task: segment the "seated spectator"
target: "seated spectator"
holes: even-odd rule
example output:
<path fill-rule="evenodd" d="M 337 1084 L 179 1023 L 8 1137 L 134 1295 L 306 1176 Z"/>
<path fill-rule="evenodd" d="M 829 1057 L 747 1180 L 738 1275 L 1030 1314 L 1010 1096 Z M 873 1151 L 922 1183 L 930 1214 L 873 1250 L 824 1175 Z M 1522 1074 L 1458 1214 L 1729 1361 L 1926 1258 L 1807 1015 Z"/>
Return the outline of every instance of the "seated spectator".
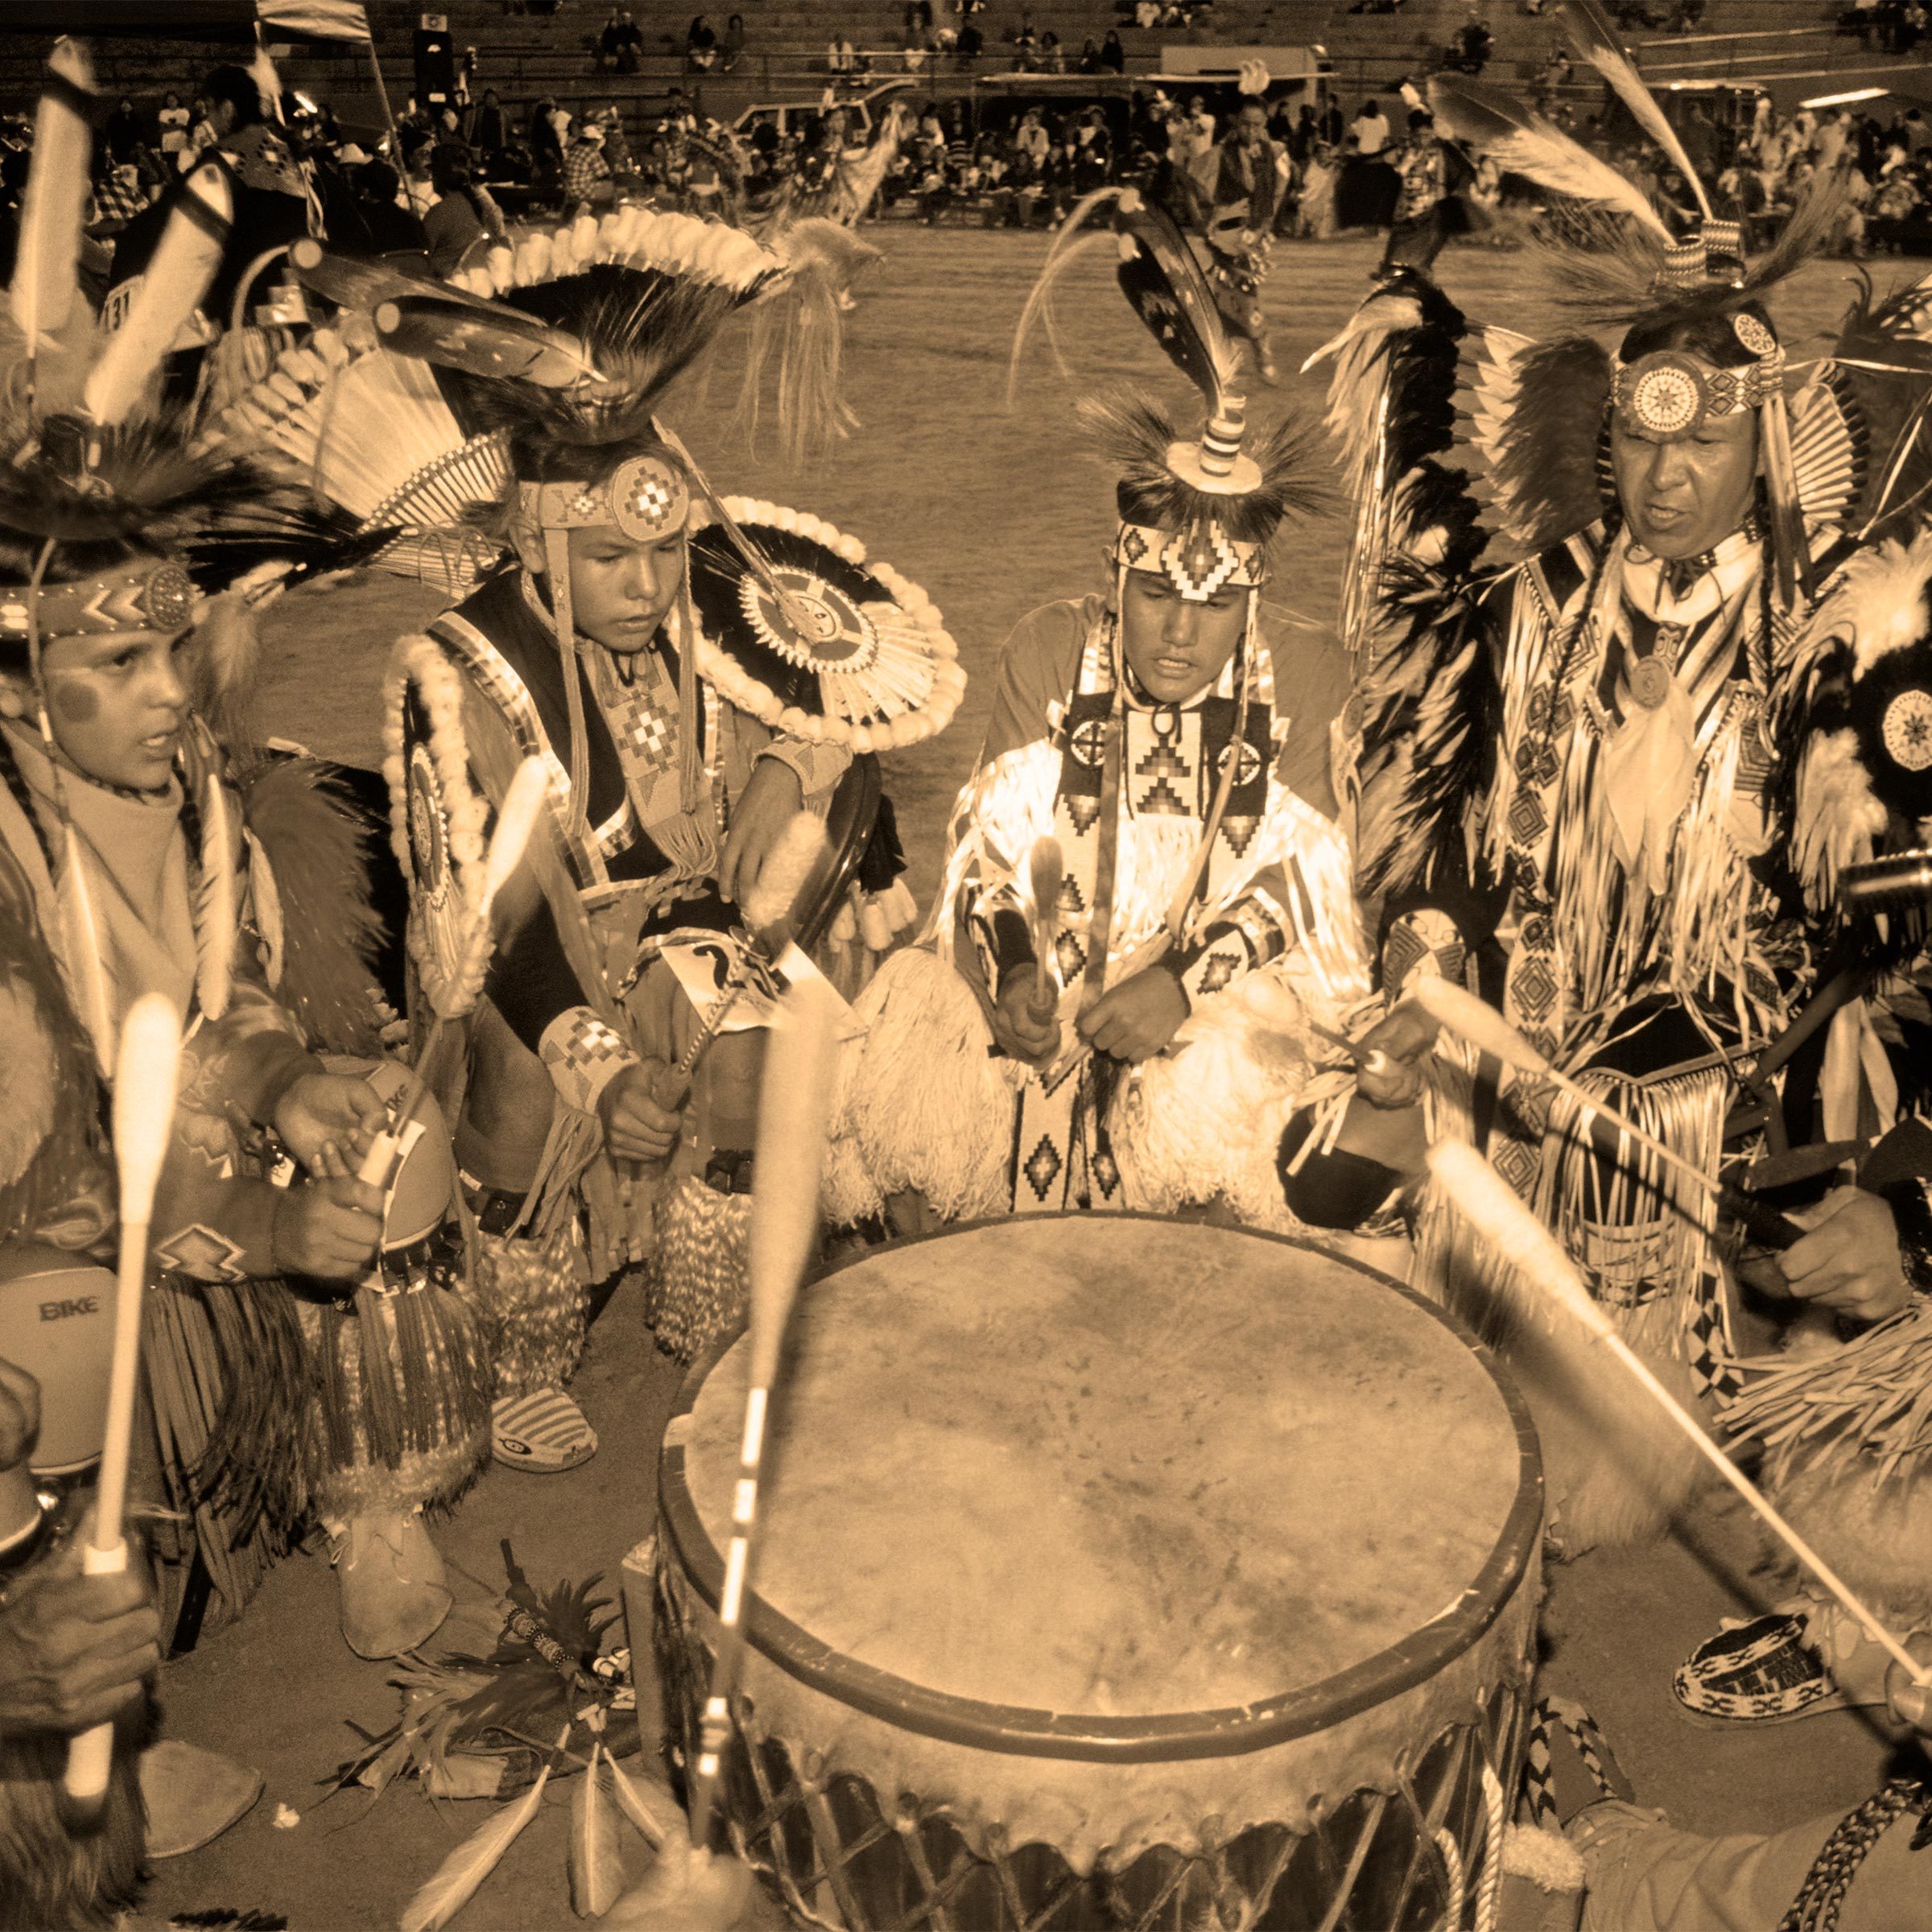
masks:
<path fill-rule="evenodd" d="M 594 122 L 581 124 L 564 156 L 564 189 L 568 210 L 580 213 L 581 204 L 610 200 L 611 167 L 604 151 L 604 130 Z"/>
<path fill-rule="evenodd" d="M 1099 62 L 1101 71 L 1120 74 L 1124 73 L 1125 61 L 1125 48 L 1117 31 L 1109 28 L 1105 33 L 1099 51 Z"/>
<path fill-rule="evenodd" d="M 746 31 L 742 14 L 734 13 L 729 16 L 721 44 L 720 65 L 722 71 L 729 71 L 736 67 L 743 54 L 746 39 Z"/>
<path fill-rule="evenodd" d="M 685 52 L 687 65 L 694 71 L 705 71 L 715 66 L 717 57 L 717 43 L 716 33 L 710 27 L 705 14 L 700 14 L 693 18 L 687 31 Z"/>
<path fill-rule="evenodd" d="M 984 50 L 984 35 L 974 20 L 968 17 L 957 31 L 956 46 L 958 58 L 964 63 L 976 63 Z"/>
<path fill-rule="evenodd" d="M 465 149 L 446 143 L 434 149 L 430 158 L 430 175 L 437 198 L 421 217 L 432 270 L 445 278 L 461 266 L 473 243 L 502 239 L 506 230 L 501 211 L 487 191 L 473 181 L 471 157 Z"/>
<path fill-rule="evenodd" d="M 368 251 L 380 255 L 406 254 L 427 254 L 427 242 L 421 221 L 407 208 L 398 173 L 387 161 L 373 159 L 357 170 L 355 184 L 357 211 L 369 237 Z"/>

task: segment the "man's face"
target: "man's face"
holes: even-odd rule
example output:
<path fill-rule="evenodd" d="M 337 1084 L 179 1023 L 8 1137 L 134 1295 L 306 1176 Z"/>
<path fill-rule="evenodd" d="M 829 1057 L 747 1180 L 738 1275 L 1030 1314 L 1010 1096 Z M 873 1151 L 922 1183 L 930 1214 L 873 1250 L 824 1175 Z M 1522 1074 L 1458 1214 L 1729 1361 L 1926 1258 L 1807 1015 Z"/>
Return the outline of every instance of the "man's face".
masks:
<path fill-rule="evenodd" d="M 1266 119 L 1265 111 L 1257 106 L 1247 106 L 1241 109 L 1237 119 L 1237 130 L 1241 145 L 1252 149 L 1260 145 L 1265 135 Z"/>
<path fill-rule="evenodd" d="M 185 634 L 131 631 L 60 639 L 46 646 L 43 660 L 48 714 L 56 743 L 77 770 L 99 783 L 138 791 L 156 791 L 167 786 L 188 713 L 188 696 L 175 659 Z M 31 696 L 25 681 L 9 679 L 0 683 L 0 710 L 17 719 L 31 716 Z"/>
<path fill-rule="evenodd" d="M 1204 603 L 1186 600 L 1164 572 L 1131 570 L 1125 572 L 1121 615 L 1123 650 L 1128 664 L 1147 694 L 1157 701 L 1172 704 L 1188 700 L 1213 683 L 1232 656 L 1245 630 L 1248 590 L 1229 585 Z"/>
<path fill-rule="evenodd" d="M 1638 542 L 1660 558 L 1674 560 L 1693 557 L 1711 550 L 1743 525 L 1752 504 L 1757 465 L 1757 427 L 1754 411 L 1707 419 L 1687 435 L 1662 438 L 1616 415 L 1612 425 L 1611 458 L 1616 489 L 1629 529 Z"/>
<path fill-rule="evenodd" d="M 676 530 L 652 539 L 628 539 L 613 525 L 571 530 L 568 533 L 573 618 L 577 630 L 615 654 L 630 654 L 648 646 L 676 600 L 683 580 L 685 559 L 683 532 Z"/>

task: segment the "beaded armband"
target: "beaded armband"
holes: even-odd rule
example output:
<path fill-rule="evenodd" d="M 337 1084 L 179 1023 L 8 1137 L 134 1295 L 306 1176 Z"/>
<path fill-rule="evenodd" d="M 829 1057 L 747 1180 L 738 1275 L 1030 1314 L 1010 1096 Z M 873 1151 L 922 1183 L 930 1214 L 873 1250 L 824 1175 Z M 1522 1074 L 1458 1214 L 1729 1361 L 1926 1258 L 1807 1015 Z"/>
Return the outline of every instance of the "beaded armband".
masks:
<path fill-rule="evenodd" d="M 1283 916 L 1266 894 L 1251 893 L 1213 923 L 1195 944 L 1179 950 L 1173 958 L 1191 1006 L 1202 997 L 1224 991 L 1240 978 L 1281 956 L 1288 949 Z"/>
<path fill-rule="evenodd" d="M 546 1027 L 539 1042 L 539 1055 L 559 1094 L 570 1105 L 584 1113 L 594 1113 L 605 1088 L 619 1073 L 638 1063 L 617 1033 L 591 1009 L 581 1006 L 566 1009 Z"/>

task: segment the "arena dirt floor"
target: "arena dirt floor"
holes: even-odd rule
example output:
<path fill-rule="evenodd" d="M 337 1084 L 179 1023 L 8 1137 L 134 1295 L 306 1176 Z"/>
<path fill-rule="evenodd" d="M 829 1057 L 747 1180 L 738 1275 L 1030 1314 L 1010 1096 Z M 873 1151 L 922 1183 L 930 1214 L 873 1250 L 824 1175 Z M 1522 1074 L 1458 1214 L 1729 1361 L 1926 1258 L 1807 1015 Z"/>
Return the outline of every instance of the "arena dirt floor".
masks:
<path fill-rule="evenodd" d="M 1040 601 L 1096 587 L 1110 513 L 1108 482 L 1073 445 L 1070 384 L 1036 351 L 1014 408 L 1003 402 L 1009 335 L 1046 248 L 1044 237 L 893 225 L 869 230 L 884 251 L 852 319 L 849 382 L 861 424 L 822 464 L 799 473 L 748 447 L 728 422 L 728 378 L 674 417 L 723 487 L 811 508 L 923 584 L 945 612 L 975 679 L 959 717 L 942 739 L 888 762 L 918 891 L 931 893 L 945 811 L 977 748 L 999 645 L 1013 621 Z M 238 1754 L 263 1770 L 267 1795 L 250 1818 L 204 1852 L 161 1866 L 150 1898 L 155 1917 L 224 1908 L 283 1913 L 295 1932 L 352 1932 L 392 1926 L 411 1893 L 483 1814 L 477 1804 L 434 1803 L 412 1788 L 324 1798 L 330 1773 L 358 1744 L 351 1723 L 380 1732 L 398 1707 L 384 1666 L 357 1661 L 337 1634 L 335 1585 L 324 1562 L 298 1556 L 279 1567 L 239 1624 L 214 1629 L 163 1681 L 174 1732 Z M 1588 1556 L 1551 1573 L 1544 1629 L 1550 1680 L 1592 1707 L 1645 1802 L 1704 1831 L 1765 1830 L 1868 1795 L 1887 1755 L 1885 1741 L 1856 1717 L 1839 1714 L 1750 1735 L 1695 1728 L 1675 1714 L 1668 1674 L 1719 1617 L 1774 1599 L 1782 1579 L 1762 1570 L 1756 1538 L 1730 1509 L 1705 1498 L 1690 1528 L 1646 1550 Z M 623 1555 L 653 1529 L 656 1448 L 679 1378 L 642 1325 L 637 1293 L 626 1283 L 597 1324 L 576 1390 L 602 1438 L 594 1461 L 561 1478 L 493 1471 L 439 1535 L 468 1603 L 481 1608 L 502 1583 L 501 1538 L 539 1586 L 601 1571 L 613 1585 Z M 433 613 L 439 600 L 418 588 L 365 577 L 291 597 L 274 613 L 260 724 L 340 758 L 378 762 L 378 683 L 392 638 Z M 1340 327 L 1366 287 L 1377 246 L 1362 239 L 1282 248 L 1267 293 L 1285 372 Z M 572 1924 L 565 1884 L 566 1792 L 559 1790 L 456 1924 L 466 1932 L 542 1932 Z M 1133 378 L 1173 392 L 1098 258 L 1075 272 L 1060 310 L 1075 377 L 1085 382 Z M 1298 539 L 1275 580 L 1278 641 L 1289 693 L 1297 640 L 1331 623 L 1344 545 L 1340 524 Z M 1445 283 L 1472 312 L 1533 332 L 1553 326 L 1550 304 L 1528 287 L 1523 258 L 1465 248 L 1446 258 Z M 1793 354 L 1807 354 L 1851 293 L 1845 269 L 1810 268 L 1785 304 Z M 444 1633 L 452 1649 L 488 1642 L 487 1612 Z M 640 1696 L 647 1752 L 654 1748 L 655 1695 Z M 1319 398 L 1290 375 L 1285 395 L 1309 410 Z M 1184 1282 L 1147 1282 L 1148 1295 L 1186 1294 Z"/>

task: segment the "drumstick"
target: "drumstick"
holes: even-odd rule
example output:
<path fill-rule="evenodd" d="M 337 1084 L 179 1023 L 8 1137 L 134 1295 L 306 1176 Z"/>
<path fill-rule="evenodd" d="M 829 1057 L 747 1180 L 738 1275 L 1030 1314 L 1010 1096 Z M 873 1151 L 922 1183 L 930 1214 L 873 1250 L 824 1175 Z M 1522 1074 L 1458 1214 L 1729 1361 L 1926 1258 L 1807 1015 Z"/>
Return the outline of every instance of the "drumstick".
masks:
<path fill-rule="evenodd" d="M 1434 1020 L 1509 1066 L 1546 1080 L 1567 1094 L 1584 1110 L 1585 1117 L 1600 1116 L 1664 1163 L 1680 1173 L 1716 1203 L 1764 1247 L 1783 1253 L 1804 1237 L 1806 1229 L 1739 1188 L 1713 1179 L 1690 1162 L 1636 1125 L 1623 1113 L 1559 1071 L 1493 1007 L 1455 982 L 1438 976 L 1414 980 L 1404 997 Z"/>
<path fill-rule="evenodd" d="M 1054 949 L 1054 926 L 1066 867 L 1059 840 L 1048 835 L 1034 841 L 1029 856 L 1028 871 L 1035 960 L 1034 993 L 1032 1003 L 1035 1009 L 1046 1009 L 1051 1000 L 1049 960 Z"/>
<path fill-rule="evenodd" d="M 454 983 L 461 986 L 481 976 L 494 941 L 491 923 L 495 898 L 521 863 L 547 799 L 548 780 L 543 762 L 535 755 L 520 762 L 506 791 L 485 856 L 481 890 L 466 921 L 467 931 Z M 384 1185 L 399 1140 L 427 1089 L 427 1076 L 448 1024 L 448 1015 L 437 1013 L 393 1109 L 394 1129 L 375 1135 L 358 1169 L 357 1178 L 369 1185 Z"/>
<path fill-rule="evenodd" d="M 785 925 L 799 896 L 824 853 L 827 844 L 824 823 L 815 814 L 803 810 L 795 815 L 778 837 L 753 886 L 746 890 L 741 910 L 757 956 L 766 965 L 772 964 L 790 936 Z M 741 976 L 713 1006 L 676 1065 L 675 1072 L 687 1080 L 706 1047 L 716 1036 L 745 989 L 745 980 Z"/>
<path fill-rule="evenodd" d="M 1311 1033 L 1346 1052 L 1360 1069 L 1372 1073 L 1381 1073 L 1389 1065 L 1388 1056 L 1379 1049 L 1364 1048 L 1344 1034 L 1310 1019 L 1305 1022 Z"/>
<path fill-rule="evenodd" d="M 120 1225 L 114 1334 L 93 1534 L 82 1555 L 85 1575 L 119 1574 L 127 1567 L 128 1551 L 122 1529 L 139 1357 L 142 1307 L 153 1202 L 174 1117 L 180 1045 L 180 1018 L 165 995 L 153 992 L 137 1000 L 126 1015 L 120 1038 L 113 1103 L 113 1133 L 118 1180 Z M 112 1722 L 94 1727 L 71 1740 L 64 1783 L 66 1797 L 83 1816 L 92 1816 L 105 1798 L 112 1765 Z"/>
<path fill-rule="evenodd" d="M 1484 1158 L 1465 1143 L 1446 1139 L 1433 1145 L 1427 1155 L 1429 1167 L 1444 1195 L 1500 1253 L 1505 1261 L 1532 1281 L 1608 1349 L 1746 1503 L 1879 1644 L 1922 1686 L 1932 1683 L 1932 1665 L 1917 1661 L 1764 1496 L 1736 1467 L 1624 1340 L 1604 1311 L 1591 1298 L 1575 1267 L 1554 1237 Z"/>
<path fill-rule="evenodd" d="M 707 1849 L 722 1753 L 730 1728 L 729 1706 L 744 1661 L 743 1600 L 749 1566 L 766 1418 L 789 1314 L 817 1231 L 822 1157 L 828 1129 L 839 1001 L 828 983 L 812 977 L 787 993 L 772 1033 L 764 1071 L 756 1146 L 749 1249 L 749 1372 L 731 1536 L 719 1606 L 719 1637 L 704 1715 L 690 1814 L 691 1843 Z"/>

